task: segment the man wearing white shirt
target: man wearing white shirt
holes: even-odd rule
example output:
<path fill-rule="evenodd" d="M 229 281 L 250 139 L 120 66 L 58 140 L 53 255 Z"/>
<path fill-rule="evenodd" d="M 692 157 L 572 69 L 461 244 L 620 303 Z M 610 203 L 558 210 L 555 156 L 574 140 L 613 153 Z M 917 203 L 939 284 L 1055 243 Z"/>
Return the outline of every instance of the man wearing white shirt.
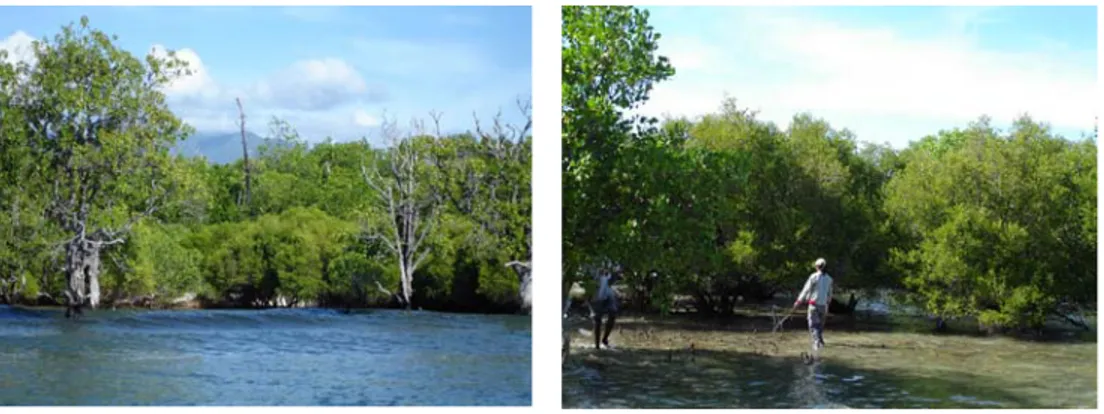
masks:
<path fill-rule="evenodd" d="M 816 272 L 810 275 L 797 299 L 794 304 L 795 309 L 802 304 L 808 304 L 808 322 L 814 351 L 824 348 L 823 329 L 832 295 L 833 279 L 823 270 L 827 262 L 822 258 L 818 258 L 814 265 Z"/>

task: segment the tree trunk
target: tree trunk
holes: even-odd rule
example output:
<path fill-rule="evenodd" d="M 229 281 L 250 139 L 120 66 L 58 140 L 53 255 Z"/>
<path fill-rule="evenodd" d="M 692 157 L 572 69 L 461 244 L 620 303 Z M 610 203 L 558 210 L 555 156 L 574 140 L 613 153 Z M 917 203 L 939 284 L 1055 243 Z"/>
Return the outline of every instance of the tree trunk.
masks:
<path fill-rule="evenodd" d="M 100 303 L 100 288 L 98 278 L 100 270 L 100 246 L 79 236 L 66 244 L 66 257 L 65 272 L 67 276 L 67 288 L 65 292 L 67 309 L 66 316 L 71 317 L 80 316 L 83 312 L 83 306 L 88 305 L 95 309 Z"/>
<path fill-rule="evenodd" d="M 14 295 L 11 288 L 12 282 L 5 280 L 0 282 L 3 282 L 3 286 L 0 286 L 0 303 L 7 304 L 12 304 L 12 302 Z"/>
<path fill-rule="evenodd" d="M 386 179 L 379 167 L 372 168 L 370 173 L 366 166 L 361 166 L 363 177 L 376 196 L 379 207 L 389 215 L 390 220 L 385 229 L 375 229 L 369 237 L 382 242 L 396 256 L 400 269 L 400 300 L 406 309 L 412 309 L 413 278 L 416 271 L 428 257 L 431 249 L 424 244 L 437 216 L 437 194 L 422 194 L 425 184 L 421 182 L 422 177 L 417 168 L 423 161 L 412 139 L 402 137 L 392 122 L 386 122 L 383 127 L 385 136 L 391 138 L 392 148 L 387 150 L 388 161 Z"/>
<path fill-rule="evenodd" d="M 245 204 L 250 217 L 253 217 L 253 212 L 251 200 L 251 172 L 248 152 L 247 137 L 245 123 L 246 117 L 239 97 L 236 101 L 239 110 L 241 142 L 243 151 L 243 168 L 245 177 Z"/>
<path fill-rule="evenodd" d="M 14 305 L 16 301 L 21 295 L 26 286 L 26 277 L 21 264 L 10 271 L 10 276 L 4 280 L 0 280 L 0 303 Z"/>
<path fill-rule="evenodd" d="M 531 312 L 532 303 L 531 282 L 531 267 L 529 262 L 510 261 L 505 265 L 511 268 L 517 273 L 519 280 L 519 289 L 518 296 L 520 304 L 520 311 L 524 313 Z"/>
<path fill-rule="evenodd" d="M 412 308 L 411 297 L 413 293 L 412 282 L 413 277 L 411 267 L 404 263 L 401 268 L 400 293 L 401 304 L 405 309 L 409 310 Z"/>

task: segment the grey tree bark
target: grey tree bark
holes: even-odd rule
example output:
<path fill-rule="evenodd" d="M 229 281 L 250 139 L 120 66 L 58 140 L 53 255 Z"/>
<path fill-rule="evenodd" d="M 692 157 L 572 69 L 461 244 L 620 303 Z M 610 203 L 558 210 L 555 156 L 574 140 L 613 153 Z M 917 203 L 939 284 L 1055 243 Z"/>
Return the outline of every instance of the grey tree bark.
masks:
<path fill-rule="evenodd" d="M 400 288 L 398 294 L 401 305 L 407 309 L 412 307 L 411 299 L 414 293 L 413 282 L 415 273 L 429 257 L 431 250 L 425 242 L 428 234 L 435 225 L 438 212 L 438 197 L 423 180 L 423 176 L 418 167 L 426 161 L 415 147 L 413 137 L 425 135 L 424 123 L 416 120 L 413 124 L 414 135 L 403 135 L 393 121 L 385 121 L 381 127 L 384 137 L 392 145 L 387 151 L 386 166 L 369 168 L 362 165 L 362 174 L 367 184 L 375 193 L 378 206 L 389 215 L 384 230 L 370 229 L 368 237 L 381 241 L 396 257 L 400 273 Z"/>
<path fill-rule="evenodd" d="M 480 174 L 466 167 L 466 163 L 462 163 L 461 171 L 466 176 L 464 196 L 459 199 L 450 199 L 458 210 L 474 219 L 485 233 L 491 235 L 497 240 L 508 237 L 511 230 L 501 218 L 502 214 L 500 202 L 505 201 L 508 206 L 519 206 L 523 192 L 532 190 L 528 183 L 513 179 L 501 171 L 487 175 Z M 477 117 L 475 119 L 476 133 L 482 141 L 488 144 L 485 155 L 505 166 L 515 162 L 524 163 L 523 157 L 531 156 L 519 145 L 508 145 L 508 142 L 519 142 L 529 134 L 532 126 L 531 102 L 518 100 L 518 110 L 527 118 L 524 126 L 506 125 L 501 122 L 501 114 L 496 115 L 490 132 L 484 130 Z M 518 274 L 519 282 L 518 294 L 521 311 L 527 313 L 531 312 L 531 270 L 528 258 L 532 249 L 531 228 L 531 219 L 523 221 L 524 243 L 524 257 L 505 263 Z M 446 166 L 437 165 L 443 174 L 450 171 Z M 482 194 L 486 190 L 486 200 L 478 199 Z"/>
<path fill-rule="evenodd" d="M 252 217 L 253 213 L 251 198 L 251 171 L 248 150 L 245 122 L 246 118 L 240 98 L 235 98 L 239 112 L 241 141 L 243 152 L 243 161 L 245 192 L 245 204 L 248 211 Z"/>
<path fill-rule="evenodd" d="M 75 317 L 83 315 L 83 308 L 88 306 L 94 309 L 99 306 L 101 297 L 99 278 L 101 267 L 101 254 L 105 247 L 125 242 L 124 236 L 138 219 L 152 213 L 154 209 L 152 206 L 144 213 L 134 217 L 125 225 L 119 229 L 111 231 L 100 229 L 90 234 L 80 231 L 78 235 L 64 242 L 65 254 L 64 270 L 67 278 L 67 285 L 64 295 L 66 299 L 66 317 Z M 80 223 L 82 229 L 87 218 Z"/>
<path fill-rule="evenodd" d="M 163 191 L 154 180 L 150 182 L 151 194 L 146 200 L 145 210 L 132 215 L 126 223 L 116 228 L 101 227 L 89 231 L 93 198 L 98 192 L 99 181 L 91 180 L 87 174 L 72 172 L 73 177 L 59 177 L 54 180 L 54 191 L 50 213 L 59 221 L 66 232 L 75 235 L 59 244 L 64 248 L 65 256 L 64 270 L 67 280 L 66 289 L 64 295 L 66 299 L 66 317 L 82 316 L 84 307 L 89 306 L 94 309 L 99 305 L 101 296 L 99 278 L 101 267 L 100 256 L 104 248 L 125 242 L 125 236 L 137 221 L 155 212 L 161 198 L 159 190 Z M 83 183 L 77 186 L 61 186 L 60 182 L 67 179 Z"/>
<path fill-rule="evenodd" d="M 525 313 L 531 313 L 532 303 L 532 299 L 531 284 L 532 280 L 531 275 L 531 266 L 529 262 L 512 261 L 505 264 L 517 273 L 519 281 L 519 290 L 518 295 L 521 311 Z"/>
<path fill-rule="evenodd" d="M 531 155 L 526 153 L 520 145 L 506 145 L 507 141 L 518 142 L 526 137 L 532 129 L 531 102 L 518 100 L 517 105 L 519 112 L 525 116 L 526 122 L 523 126 L 505 125 L 501 122 L 501 114 L 496 115 L 490 133 L 485 131 L 476 117 L 475 122 L 477 135 L 482 139 L 491 144 L 488 153 L 492 158 L 501 162 L 523 162 L 522 157 L 527 157 Z M 510 180 L 501 173 L 490 177 L 481 177 L 488 188 L 491 202 L 487 214 L 480 222 L 484 230 L 497 236 L 502 236 L 508 230 L 502 227 L 500 217 L 501 213 L 496 207 L 494 201 L 498 200 L 498 191 L 505 191 L 509 196 L 509 205 L 518 205 L 523 191 L 531 191 L 529 183 L 522 183 L 515 180 Z M 531 229 L 531 220 L 524 221 L 525 251 L 531 253 L 532 248 Z M 479 185 L 477 180 L 475 186 Z"/>

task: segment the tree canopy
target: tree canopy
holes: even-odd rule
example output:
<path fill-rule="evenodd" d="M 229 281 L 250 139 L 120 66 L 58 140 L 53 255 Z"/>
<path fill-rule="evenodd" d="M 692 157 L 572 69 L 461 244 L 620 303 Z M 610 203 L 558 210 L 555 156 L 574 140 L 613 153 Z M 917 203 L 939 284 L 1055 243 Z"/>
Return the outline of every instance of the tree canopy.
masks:
<path fill-rule="evenodd" d="M 470 132 L 457 134 L 396 126 L 395 120 L 387 120 L 394 139 L 379 148 L 366 140 L 347 142 L 322 141 L 311 145 L 286 122 L 274 119 L 262 150 L 236 162 L 218 165 L 203 158 L 174 155 L 171 146 L 194 132 L 167 107 L 162 87 L 189 69 L 172 55 L 136 57 L 85 20 L 63 27 L 58 35 L 34 43 L 34 62 L 0 63 L 0 175 L 0 204 L 5 212 L 0 220 L 0 301 L 7 303 L 54 303 L 75 306 L 143 302 L 166 305 L 194 298 L 206 306 L 413 306 L 439 310 L 516 311 L 520 278 L 506 263 L 530 260 L 530 125 L 515 128 L 497 123 L 489 131 L 475 125 Z M 379 201 L 409 183 L 412 194 L 433 204 L 433 214 L 420 215 L 419 267 L 403 269 L 405 245 L 380 235 L 405 234 L 402 199 L 396 198 L 398 211 Z M 400 161 L 409 161 L 407 175 L 394 175 Z M 528 105 L 518 107 L 528 117 Z"/>
<path fill-rule="evenodd" d="M 1096 137 L 1058 137 L 1047 124 L 1024 115 L 1007 132 L 996 129 L 984 115 L 971 125 L 918 138 L 902 149 L 860 141 L 854 134 L 807 113 L 795 114 L 786 128 L 764 121 L 729 97 L 714 112 L 695 118 L 673 118 L 658 122 L 633 115 L 631 110 L 647 99 L 647 92 L 675 71 L 658 52 L 659 34 L 648 23 L 648 13 L 631 7 L 564 7 L 563 50 L 564 282 L 585 281 L 585 270 L 611 261 L 626 270 L 627 299 L 645 309 L 667 311 L 678 296 L 692 297 L 699 311 L 729 313 L 740 302 L 761 301 L 800 288 L 816 257 L 825 257 L 840 288 L 858 290 L 890 289 L 906 293 L 928 313 L 942 317 L 977 317 L 982 324 L 1003 327 L 1039 327 L 1048 318 L 1080 308 L 1096 308 Z"/>

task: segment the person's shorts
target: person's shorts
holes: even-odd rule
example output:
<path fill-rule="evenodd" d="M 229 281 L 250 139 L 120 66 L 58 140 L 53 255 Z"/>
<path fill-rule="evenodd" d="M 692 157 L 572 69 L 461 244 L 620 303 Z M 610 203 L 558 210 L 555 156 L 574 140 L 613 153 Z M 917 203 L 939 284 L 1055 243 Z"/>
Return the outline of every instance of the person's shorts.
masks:
<path fill-rule="evenodd" d="M 592 300 L 591 305 L 592 317 L 613 316 L 617 315 L 618 309 L 617 300 L 611 297 L 611 298 Z"/>

